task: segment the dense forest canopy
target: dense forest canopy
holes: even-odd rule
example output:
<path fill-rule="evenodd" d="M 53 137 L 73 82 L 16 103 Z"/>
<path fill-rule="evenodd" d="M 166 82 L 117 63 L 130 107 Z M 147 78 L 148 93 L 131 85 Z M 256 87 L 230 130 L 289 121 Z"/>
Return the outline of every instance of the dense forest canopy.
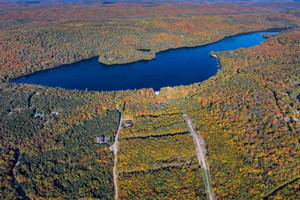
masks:
<path fill-rule="evenodd" d="M 0 184 L 0 199 L 66 199 L 70 198 L 99 199 L 114 199 L 114 154 L 110 149 L 115 140 L 121 114 L 133 124 L 119 132 L 119 151 L 116 168 L 118 175 L 118 199 L 207 199 L 206 188 L 203 171 L 198 162 L 193 141 L 183 115 L 188 114 L 198 135 L 205 139 L 212 191 L 217 199 L 299 199 L 300 174 L 299 157 L 300 104 L 297 98 L 300 92 L 299 60 L 300 50 L 300 19 L 299 2 L 252 2 L 227 4 L 222 1 L 217 5 L 196 1 L 170 3 L 170 1 L 150 5 L 121 1 L 117 4 L 91 5 L 74 4 L 66 6 L 59 2 L 51 4 L 40 1 L 31 1 L 30 5 L 17 2 L 0 1 Z M 25 84 L 11 84 L 9 80 L 27 74 L 98 56 L 100 62 L 109 64 L 134 62 L 143 59 L 153 59 L 156 53 L 166 49 L 204 45 L 231 35 L 274 28 L 287 27 L 291 28 L 272 36 L 268 35 L 266 41 L 254 47 L 233 51 L 213 52 L 219 59 L 221 68 L 216 75 L 203 82 L 190 85 L 162 88 L 159 95 L 155 95 L 153 89 L 98 92 L 80 91 Z M 143 52 L 136 49 L 151 49 L 154 54 Z M 98 137 L 107 137 L 107 142 L 99 143 Z"/>

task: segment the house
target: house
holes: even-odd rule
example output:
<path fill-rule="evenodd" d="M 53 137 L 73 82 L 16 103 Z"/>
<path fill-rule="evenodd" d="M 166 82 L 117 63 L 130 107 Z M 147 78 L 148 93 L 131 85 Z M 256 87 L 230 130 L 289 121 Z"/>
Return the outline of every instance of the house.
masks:
<path fill-rule="evenodd" d="M 60 114 L 58 113 L 60 112 L 54 111 L 52 112 L 51 113 L 51 114 L 56 115 Z"/>
<path fill-rule="evenodd" d="M 131 123 L 127 123 L 122 127 L 125 128 L 132 127 L 134 125 Z"/>
<path fill-rule="evenodd" d="M 35 114 L 34 117 L 40 118 L 40 119 L 44 117 L 42 116 L 44 116 L 42 112 L 39 112 Z"/>
<path fill-rule="evenodd" d="M 103 135 L 99 136 L 97 138 L 97 143 L 102 144 L 108 143 L 107 142 L 109 139 L 110 138 Z"/>

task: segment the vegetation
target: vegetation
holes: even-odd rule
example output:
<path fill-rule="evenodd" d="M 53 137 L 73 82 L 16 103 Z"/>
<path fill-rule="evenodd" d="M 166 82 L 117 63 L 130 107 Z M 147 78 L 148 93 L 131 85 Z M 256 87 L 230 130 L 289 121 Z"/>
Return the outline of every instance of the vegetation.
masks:
<path fill-rule="evenodd" d="M 102 7 L 85 6 L 91 13 L 91 18 L 76 11 L 83 7 L 37 7 L 0 9 L 1 28 L 0 35 L 1 50 L 0 71 L 2 81 L 0 88 L 0 199 L 21 199 L 20 187 L 29 199 L 58 198 L 67 199 L 71 197 L 101 199 L 112 199 L 114 194 L 112 178 L 113 154 L 109 149 L 113 142 L 119 119 L 118 109 L 125 118 L 132 118 L 133 127 L 121 129 L 117 172 L 120 199 L 205 199 L 206 197 L 202 171 L 198 166 L 195 156 L 195 148 L 182 115 L 186 112 L 192 120 L 198 134 L 202 135 L 207 145 L 208 160 L 213 188 L 218 199 L 299 199 L 299 122 L 300 104 L 296 97 L 300 94 L 299 66 L 300 44 L 299 11 L 286 11 L 279 13 L 268 8 L 261 15 L 262 8 L 250 8 L 218 6 L 203 9 L 177 10 L 174 14 L 170 8 L 165 16 L 155 13 L 150 16 L 153 9 L 159 12 L 170 5 L 160 5 L 153 8 L 144 8 L 146 14 L 134 13 L 125 19 L 112 18 L 100 12 Z M 6 81 L 22 75 L 99 55 L 100 61 L 108 64 L 130 62 L 141 59 L 153 58 L 156 52 L 167 49 L 206 44 L 230 35 L 263 29 L 287 26 L 296 27 L 272 36 L 258 46 L 234 51 L 216 52 L 222 67 L 215 76 L 201 83 L 184 86 L 162 88 L 157 97 L 152 89 L 100 92 L 79 91 L 24 84 L 11 84 Z M 123 17 L 132 8 L 112 5 L 111 9 Z M 107 144 L 96 144 L 96 137 L 102 135 L 109 137 Z M 137 51 L 151 48 L 150 52 Z M 14 181 L 14 174 L 19 184 Z"/>
<path fill-rule="evenodd" d="M 7 15 L 6 10 L 0 15 L 0 19 L 7 27 L 3 27 L 0 31 L 0 55 L 3 59 L 0 60 L 0 80 L 4 81 L 11 80 L 20 76 L 38 71 L 60 66 L 96 56 L 99 56 L 99 61 L 107 64 L 128 63 L 143 59 L 147 60 L 155 58 L 155 53 L 171 48 L 190 47 L 202 45 L 217 41 L 227 36 L 233 35 L 244 32 L 256 31 L 264 29 L 289 26 L 292 27 L 298 24 L 297 12 L 288 12 L 269 14 L 239 14 L 206 16 L 208 15 L 192 16 L 149 17 L 141 18 L 115 19 L 95 18 L 97 19 L 86 18 L 76 19 L 72 18 L 63 20 L 56 17 L 50 21 L 51 17 L 28 20 L 22 20 L 23 11 L 16 15 L 16 10 L 12 9 Z M 7 17 L 18 20 L 22 23 L 16 26 L 13 24 L 7 25 Z M 37 9 L 42 13 L 45 8 L 43 7 L 36 9 L 28 8 L 29 15 Z M 151 49 L 151 52 L 146 52 L 138 51 L 138 49 Z"/>
<path fill-rule="evenodd" d="M 119 185 L 120 191 L 119 198 L 122 199 L 207 199 L 205 192 L 205 188 L 203 180 L 202 173 L 200 168 L 192 168 L 188 166 L 184 166 L 180 168 L 176 167 L 172 167 L 164 168 L 158 170 L 154 170 L 147 173 L 143 172 L 136 174 L 121 174 L 119 177 Z"/>
<path fill-rule="evenodd" d="M 204 85 L 192 96 L 189 116 L 194 120 L 198 130 L 204 137 L 209 153 L 208 158 L 210 163 L 214 189 L 219 198 L 231 198 L 238 199 L 243 197 L 250 199 L 265 198 L 278 188 L 284 194 L 287 187 L 280 187 L 289 182 L 293 182 L 299 178 L 299 166 L 297 162 L 299 154 L 298 134 L 299 129 L 297 109 L 299 109 L 299 103 L 296 98 L 299 93 L 299 75 L 299 30 L 282 33 L 272 37 L 261 45 L 245 49 L 239 49 L 235 51 L 220 52 L 217 54 L 220 59 L 222 70 L 213 78 L 206 82 L 209 86 Z"/>
<path fill-rule="evenodd" d="M 192 163 L 197 164 L 197 159 L 195 153 L 195 148 L 193 144 L 193 141 L 190 135 L 178 135 L 174 136 L 170 136 L 155 138 L 139 139 L 135 139 L 123 141 L 120 142 L 120 154 L 118 157 L 119 171 L 124 171 L 128 172 L 145 170 L 154 169 L 161 167 L 165 165 L 175 165 L 190 164 Z"/>
<path fill-rule="evenodd" d="M 136 117 L 133 121 L 134 125 L 135 126 L 124 129 L 121 130 L 120 135 L 120 139 L 124 139 L 140 137 L 147 137 L 164 135 L 177 134 L 183 134 L 188 132 L 183 116 L 183 114 L 173 114 L 172 112 L 172 115 L 167 114 L 163 115 L 153 116 L 148 116 Z"/>
<path fill-rule="evenodd" d="M 56 141 L 55 146 L 44 148 L 44 143 L 38 145 L 42 149 L 38 152 L 34 151 L 28 152 L 22 156 L 19 167 L 15 168 L 18 182 L 22 185 L 22 189 L 26 191 L 27 196 L 31 198 L 62 198 L 75 197 L 86 198 L 113 199 L 113 193 L 112 170 L 113 164 L 113 154 L 109 149 L 109 144 L 113 144 L 110 140 L 107 144 L 96 144 L 96 137 L 103 134 L 112 138 L 116 132 L 119 114 L 115 111 L 112 111 L 103 119 L 96 118 L 81 125 L 75 127 L 60 135 L 54 136 L 53 140 Z"/>

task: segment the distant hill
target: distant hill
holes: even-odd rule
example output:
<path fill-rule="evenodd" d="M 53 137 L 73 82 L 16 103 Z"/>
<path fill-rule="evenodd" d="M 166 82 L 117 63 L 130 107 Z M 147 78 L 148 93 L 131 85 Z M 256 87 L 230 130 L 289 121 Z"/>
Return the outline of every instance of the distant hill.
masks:
<path fill-rule="evenodd" d="M 286 3 L 290 2 L 292 3 L 299 2 L 299 0 L 9 0 L 11 1 L 5 0 L 0 0 L 0 7 L 14 7 L 23 6 L 27 7 L 32 6 L 47 6 L 76 5 L 102 5 L 125 4 L 135 4 L 133 3 L 145 4 L 149 5 L 150 4 L 173 3 L 189 3 L 212 4 L 236 4 L 240 5 L 242 4 L 257 5 L 264 4 L 267 2 L 272 2 L 276 3 L 281 2 L 286 2 Z"/>
<path fill-rule="evenodd" d="M 209 3 L 221 3 L 240 2 L 265 2 L 284 1 L 294 1 L 299 2 L 299 0 L 12 0 L 8 1 L 2 0 L 0 2 L 11 2 L 22 3 L 33 4 L 45 2 L 53 2 L 51 3 L 58 2 L 73 3 L 92 4 L 90 3 L 97 4 L 103 4 L 120 3 L 118 2 L 127 3 L 162 3 L 181 2 L 190 2 Z"/>

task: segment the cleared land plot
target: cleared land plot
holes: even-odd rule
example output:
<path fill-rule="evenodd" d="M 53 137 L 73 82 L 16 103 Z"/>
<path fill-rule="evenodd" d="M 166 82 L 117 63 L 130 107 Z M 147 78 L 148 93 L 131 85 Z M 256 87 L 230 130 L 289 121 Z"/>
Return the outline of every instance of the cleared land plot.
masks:
<path fill-rule="evenodd" d="M 189 131 L 188 130 L 183 117 L 181 114 L 175 114 L 171 115 L 164 115 L 157 117 L 146 116 L 135 118 L 133 121 L 133 126 L 125 129 L 122 129 L 120 133 L 120 139 L 131 138 L 140 137 L 144 137 L 162 135 L 175 134 L 182 133 L 186 133 Z"/>
<path fill-rule="evenodd" d="M 188 133 L 183 135 L 168 136 L 158 137 L 152 137 L 144 139 L 135 139 L 120 141 L 119 144 L 118 167 L 118 172 L 128 172 L 148 170 L 172 165 L 175 166 L 197 164 L 198 162 L 197 158 L 195 154 L 195 147 L 192 138 Z"/>
<path fill-rule="evenodd" d="M 191 168 L 188 166 L 184 166 L 182 167 L 170 167 L 153 171 L 147 172 L 134 173 L 130 174 L 128 173 L 119 175 L 119 186 L 120 190 L 119 197 L 121 199 L 173 199 L 192 199 L 194 200 L 207 199 L 205 192 L 205 186 L 203 181 L 202 172 L 200 168 Z"/>

